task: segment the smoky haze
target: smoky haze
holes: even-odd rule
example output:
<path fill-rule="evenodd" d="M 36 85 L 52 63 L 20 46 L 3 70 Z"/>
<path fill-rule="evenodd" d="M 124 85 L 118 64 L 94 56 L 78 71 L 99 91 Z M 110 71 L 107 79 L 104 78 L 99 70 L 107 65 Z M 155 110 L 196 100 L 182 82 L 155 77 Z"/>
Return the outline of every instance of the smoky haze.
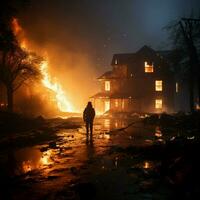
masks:
<path fill-rule="evenodd" d="M 65 5 L 65 7 L 61 4 L 58 3 L 55 8 L 54 2 L 45 1 L 41 4 L 31 4 L 30 11 L 26 10 L 32 14 L 22 13 L 21 18 L 22 26 L 25 28 L 26 36 L 31 42 L 34 50 L 38 53 L 42 53 L 47 52 L 50 63 L 50 68 L 51 76 L 60 83 L 65 91 L 67 97 L 77 110 L 82 110 L 91 95 L 95 93 L 97 89 L 96 78 L 98 73 L 95 64 L 94 54 L 96 53 L 93 47 L 97 38 L 95 38 L 96 32 L 101 32 L 100 30 L 93 28 L 94 19 L 89 16 L 87 10 L 82 10 L 81 4 Z M 78 14 L 74 16 L 74 9 Z M 86 21 L 83 23 L 82 17 Z M 87 20 L 88 26 L 85 26 Z M 94 34 L 93 38 L 89 37 Z M 94 48 L 98 48 L 98 46 Z"/>
<path fill-rule="evenodd" d="M 77 109 L 82 109 L 90 96 L 98 91 L 98 87 L 96 79 L 100 74 L 109 69 L 110 62 L 113 54 L 118 53 L 133 52 L 140 48 L 144 45 L 148 45 L 154 48 L 160 47 L 165 49 L 168 48 L 167 44 L 167 33 L 162 31 L 162 28 L 167 25 L 170 21 L 176 19 L 181 16 L 186 16 L 193 11 L 199 10 L 199 1 L 195 0 L 170 0 L 166 1 L 154 0 L 95 0 L 75 0 L 71 1 L 65 0 L 31 0 L 27 9 L 19 13 L 20 22 L 25 29 L 28 37 L 32 42 L 37 52 L 42 52 L 47 51 L 50 61 L 50 67 L 51 75 L 57 79 L 62 85 L 70 101 L 74 104 Z"/>

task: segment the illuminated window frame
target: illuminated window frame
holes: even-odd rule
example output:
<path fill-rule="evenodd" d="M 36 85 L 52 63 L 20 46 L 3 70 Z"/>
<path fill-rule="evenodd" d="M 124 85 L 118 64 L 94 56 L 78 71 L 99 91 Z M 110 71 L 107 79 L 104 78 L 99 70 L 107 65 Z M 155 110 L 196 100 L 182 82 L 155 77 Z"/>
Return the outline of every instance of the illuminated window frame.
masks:
<path fill-rule="evenodd" d="M 106 100 L 104 103 L 104 112 L 111 110 L 110 109 L 110 100 Z"/>
<path fill-rule="evenodd" d="M 110 91 L 110 81 L 105 81 L 105 91 Z"/>
<path fill-rule="evenodd" d="M 122 110 L 126 109 L 125 108 L 125 101 L 126 100 L 122 99 Z"/>
<path fill-rule="evenodd" d="M 162 99 L 156 99 L 155 102 L 155 108 L 158 109 L 162 109 L 163 105 Z"/>
<path fill-rule="evenodd" d="M 180 92 L 179 91 L 179 85 L 177 81 L 175 86 L 176 88 L 176 93 Z"/>
<path fill-rule="evenodd" d="M 163 83 L 162 85 L 163 81 L 161 80 L 156 80 L 155 83 L 155 91 L 162 91 L 163 89 Z"/>
<path fill-rule="evenodd" d="M 115 99 L 115 107 L 119 107 L 119 103 L 118 99 Z"/>
<path fill-rule="evenodd" d="M 154 67 L 152 62 L 152 65 L 149 65 L 146 60 L 144 63 L 145 71 L 145 73 L 153 73 L 154 71 Z"/>

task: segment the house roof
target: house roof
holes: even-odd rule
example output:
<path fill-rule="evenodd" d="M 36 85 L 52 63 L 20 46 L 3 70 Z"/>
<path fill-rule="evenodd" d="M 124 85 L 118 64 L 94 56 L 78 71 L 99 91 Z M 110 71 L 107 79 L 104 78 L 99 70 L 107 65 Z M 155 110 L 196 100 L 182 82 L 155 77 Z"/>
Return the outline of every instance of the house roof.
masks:
<path fill-rule="evenodd" d="M 150 47 L 145 45 L 135 53 L 128 53 L 118 54 L 114 54 L 111 63 L 111 65 L 115 65 L 116 64 L 115 62 L 117 61 L 117 64 L 124 65 L 122 64 L 126 65 L 133 61 L 134 60 L 138 58 L 138 56 L 143 56 L 151 58 L 156 57 L 162 57 L 166 59 L 169 59 L 170 53 L 173 52 L 169 50 L 165 51 L 156 51 Z"/>
<path fill-rule="evenodd" d="M 105 73 L 96 79 L 100 80 L 113 79 L 120 79 L 118 78 L 122 79 L 125 77 L 120 77 L 117 75 L 112 71 L 109 71 L 105 72 Z"/>
<path fill-rule="evenodd" d="M 113 75 L 112 71 L 108 71 L 104 73 L 104 74 L 97 78 L 98 79 L 109 79 L 113 78 Z"/>
<path fill-rule="evenodd" d="M 109 94 L 111 93 L 102 92 L 100 92 L 90 97 L 91 98 L 98 98 L 107 99 L 105 98 L 114 99 L 120 98 L 124 99 L 133 98 L 129 95 L 131 94 L 121 92 L 115 93 Z"/>
<path fill-rule="evenodd" d="M 114 54 L 111 62 L 111 65 L 115 65 L 116 63 L 115 62 L 117 61 L 117 64 L 124 65 L 122 64 L 127 64 L 128 61 L 133 59 L 135 55 L 135 53 L 125 53 L 121 54 Z"/>

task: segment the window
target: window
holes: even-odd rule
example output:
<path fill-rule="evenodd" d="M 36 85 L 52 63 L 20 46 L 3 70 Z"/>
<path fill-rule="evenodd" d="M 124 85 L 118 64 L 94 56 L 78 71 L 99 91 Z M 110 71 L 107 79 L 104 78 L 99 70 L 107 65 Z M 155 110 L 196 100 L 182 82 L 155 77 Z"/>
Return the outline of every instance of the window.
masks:
<path fill-rule="evenodd" d="M 110 91 L 110 81 L 105 81 L 105 91 Z"/>
<path fill-rule="evenodd" d="M 115 107 L 118 107 L 119 105 L 118 99 L 115 99 Z"/>
<path fill-rule="evenodd" d="M 179 91 L 179 86 L 177 82 L 176 83 L 176 93 L 180 92 Z"/>
<path fill-rule="evenodd" d="M 155 102 L 155 108 L 158 109 L 162 109 L 162 99 L 156 99 Z"/>
<path fill-rule="evenodd" d="M 149 65 L 146 61 L 144 62 L 145 68 L 145 73 L 150 73 L 154 72 L 153 64 L 151 65 Z"/>
<path fill-rule="evenodd" d="M 104 109 L 105 112 L 109 110 L 110 110 L 110 101 L 108 100 L 106 100 L 104 106 L 105 106 Z"/>
<path fill-rule="evenodd" d="M 123 98 L 122 100 L 122 107 L 123 111 L 125 107 L 125 102 Z"/>
<path fill-rule="evenodd" d="M 155 91 L 162 91 L 163 87 L 162 89 L 162 80 L 156 80 L 155 83 Z"/>

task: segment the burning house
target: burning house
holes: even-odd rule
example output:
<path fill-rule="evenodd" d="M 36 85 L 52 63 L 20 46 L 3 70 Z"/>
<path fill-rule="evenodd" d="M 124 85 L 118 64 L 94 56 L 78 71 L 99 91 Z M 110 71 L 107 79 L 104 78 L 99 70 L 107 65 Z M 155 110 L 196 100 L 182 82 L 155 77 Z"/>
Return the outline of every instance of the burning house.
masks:
<path fill-rule="evenodd" d="M 93 96 L 91 98 L 96 109 L 98 113 L 104 113 L 108 111 L 117 112 L 141 112 L 139 113 L 147 112 L 151 113 L 164 112 L 173 112 L 175 108 L 175 99 L 177 95 L 179 86 L 176 82 L 174 76 L 168 57 L 169 51 L 156 51 L 146 45 L 139 50 L 135 53 L 123 54 L 115 54 L 112 59 L 111 65 L 113 70 L 106 72 L 97 79 L 100 81 L 101 87 L 101 91 Z"/>

